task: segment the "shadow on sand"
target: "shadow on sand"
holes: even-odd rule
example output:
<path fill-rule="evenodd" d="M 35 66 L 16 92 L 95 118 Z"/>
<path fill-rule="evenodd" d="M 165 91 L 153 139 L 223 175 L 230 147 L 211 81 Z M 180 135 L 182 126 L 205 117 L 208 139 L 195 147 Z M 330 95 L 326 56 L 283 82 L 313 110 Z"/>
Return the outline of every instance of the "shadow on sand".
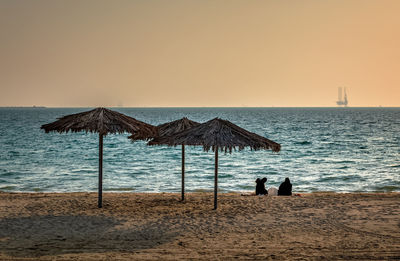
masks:
<path fill-rule="evenodd" d="M 125 220 L 102 216 L 37 216 L 33 217 L 10 218 L 0 220 L 0 251 L 5 254 L 16 257 L 38 257 L 46 255 L 56 255 L 76 253 L 102 253 L 111 251 L 116 252 L 133 252 L 153 248 L 173 240 L 180 233 L 172 228 L 161 226 L 155 223 L 146 223 L 141 225 L 133 226 L 126 225 Z"/>

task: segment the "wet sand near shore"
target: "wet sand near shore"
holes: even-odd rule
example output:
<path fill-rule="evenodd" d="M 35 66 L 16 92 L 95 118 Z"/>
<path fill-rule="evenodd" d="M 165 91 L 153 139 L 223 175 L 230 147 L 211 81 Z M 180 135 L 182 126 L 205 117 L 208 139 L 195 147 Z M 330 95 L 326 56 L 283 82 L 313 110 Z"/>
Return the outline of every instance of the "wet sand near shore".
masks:
<path fill-rule="evenodd" d="M 0 260 L 203 260 L 229 260 L 233 259 L 256 260 L 400 260 L 400 193 L 312 193 L 289 197 L 245 196 L 238 193 L 220 193 L 218 210 L 213 210 L 213 193 L 187 193 L 185 202 L 180 202 L 180 193 L 103 193 L 103 209 L 97 209 L 97 193 L 2 193 L 0 195 Z"/>

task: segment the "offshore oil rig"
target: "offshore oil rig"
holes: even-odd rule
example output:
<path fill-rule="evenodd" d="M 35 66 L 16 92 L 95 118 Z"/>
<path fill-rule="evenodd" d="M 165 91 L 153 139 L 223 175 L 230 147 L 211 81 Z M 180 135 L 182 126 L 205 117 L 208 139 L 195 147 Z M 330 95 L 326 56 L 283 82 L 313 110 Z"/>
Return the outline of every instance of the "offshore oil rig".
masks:
<path fill-rule="evenodd" d="M 342 98 L 342 92 L 343 88 L 341 87 L 339 87 L 338 90 L 338 101 L 335 103 L 339 106 L 342 106 L 347 107 L 348 103 L 347 95 L 346 91 L 346 87 L 344 87 L 344 98 Z"/>

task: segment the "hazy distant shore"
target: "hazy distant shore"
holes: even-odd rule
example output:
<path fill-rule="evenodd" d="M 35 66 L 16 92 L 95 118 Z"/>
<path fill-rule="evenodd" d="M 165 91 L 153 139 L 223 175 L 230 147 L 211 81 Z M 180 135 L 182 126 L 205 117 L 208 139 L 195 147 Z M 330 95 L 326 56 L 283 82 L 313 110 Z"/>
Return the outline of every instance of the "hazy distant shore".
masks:
<path fill-rule="evenodd" d="M 0 108 L 48 108 L 45 106 L 0 106 Z"/>
<path fill-rule="evenodd" d="M 97 193 L 8 193 L 0 192 L 0 259 L 49 260 L 53 259 L 70 260 L 100 260 L 105 259 L 136 260 L 161 259 L 165 260 L 184 259 L 226 259 L 241 258 L 254 260 L 283 259 L 351 259 L 376 260 L 400 258 L 400 193 L 308 193 L 290 197 L 245 196 L 238 193 L 223 193 L 219 195 L 219 210 L 212 210 L 213 193 L 187 193 L 185 202 L 179 202 L 180 193 L 103 193 L 103 209 L 97 209 Z"/>

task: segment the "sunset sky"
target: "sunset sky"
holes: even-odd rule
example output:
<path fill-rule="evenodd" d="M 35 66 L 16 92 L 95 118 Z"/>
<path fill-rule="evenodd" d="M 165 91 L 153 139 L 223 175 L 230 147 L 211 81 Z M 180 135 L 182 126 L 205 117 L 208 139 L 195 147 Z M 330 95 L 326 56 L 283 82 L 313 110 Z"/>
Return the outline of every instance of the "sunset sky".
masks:
<path fill-rule="evenodd" d="M 67 107 L 124 106 L 128 107 L 247 106 L 255 107 L 336 106 L 338 87 L 346 86 L 350 106 L 400 106 L 400 0 L 278 0 L 274 1 L 232 0 L 188 0 L 130 1 L 72 0 L 68 1 L 52 0 L 0 0 L 0 32 L 1 36 L 0 53 L 0 106 L 38 106 Z"/>

